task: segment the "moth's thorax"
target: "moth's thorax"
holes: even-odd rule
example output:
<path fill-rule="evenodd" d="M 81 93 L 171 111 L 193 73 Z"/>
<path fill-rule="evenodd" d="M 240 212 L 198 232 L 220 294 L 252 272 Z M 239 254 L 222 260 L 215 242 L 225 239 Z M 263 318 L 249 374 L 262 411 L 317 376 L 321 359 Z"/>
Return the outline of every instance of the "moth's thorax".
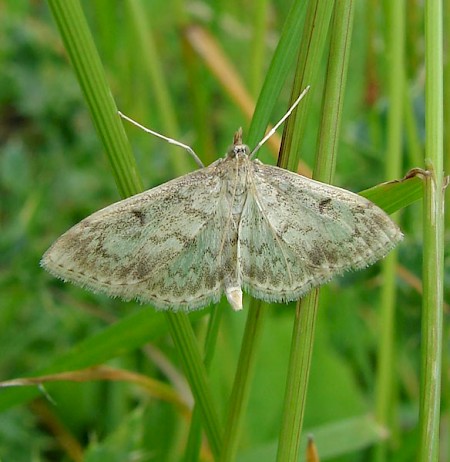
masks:
<path fill-rule="evenodd" d="M 227 156 L 223 159 L 222 168 L 223 189 L 227 201 L 231 207 L 232 214 L 236 223 L 238 222 L 244 206 L 248 191 L 249 176 L 251 176 L 252 162 L 249 157 L 249 149 L 247 145 L 239 143 L 232 146 L 228 149 Z"/>
<path fill-rule="evenodd" d="M 246 189 L 247 180 L 249 172 L 252 163 L 249 157 L 249 149 L 247 145 L 241 144 L 234 144 L 228 151 L 223 163 L 223 179 L 229 184 L 229 188 L 236 190 Z"/>

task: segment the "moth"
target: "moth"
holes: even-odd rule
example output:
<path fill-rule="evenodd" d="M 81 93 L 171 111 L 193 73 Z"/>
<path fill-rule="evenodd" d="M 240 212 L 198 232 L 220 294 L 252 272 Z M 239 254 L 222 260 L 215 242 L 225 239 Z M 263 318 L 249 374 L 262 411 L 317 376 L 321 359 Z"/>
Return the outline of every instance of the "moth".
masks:
<path fill-rule="evenodd" d="M 368 200 L 349 191 L 313 180 L 280 168 L 264 164 L 252 156 L 268 137 L 264 138 L 252 152 L 242 141 L 242 130 L 234 135 L 233 143 L 226 155 L 210 165 L 97 211 L 74 226 L 59 238 L 42 257 L 41 265 L 55 276 L 93 291 L 128 300 L 136 299 L 160 309 L 181 310 L 194 310 L 218 301 L 224 293 L 234 310 L 242 310 L 242 289 L 257 298 L 271 302 L 286 302 L 298 299 L 315 287 L 348 270 L 362 269 L 382 258 L 402 239 L 401 231 L 385 212 Z M 293 110 L 294 105 L 273 130 L 277 128 Z"/>

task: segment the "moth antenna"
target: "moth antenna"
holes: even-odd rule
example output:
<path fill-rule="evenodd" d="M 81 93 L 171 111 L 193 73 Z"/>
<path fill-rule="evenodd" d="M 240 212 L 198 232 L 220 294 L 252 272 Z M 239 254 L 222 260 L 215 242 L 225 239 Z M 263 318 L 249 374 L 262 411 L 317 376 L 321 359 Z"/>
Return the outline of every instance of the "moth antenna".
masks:
<path fill-rule="evenodd" d="M 279 127 L 290 115 L 310 89 L 309 84 L 302 92 L 285 114 L 278 122 L 266 135 L 256 146 L 252 151 L 248 157 L 253 158 L 256 153 L 265 143 L 276 131 Z"/>
<path fill-rule="evenodd" d="M 171 138 L 165 136 L 157 132 L 145 127 L 139 123 L 124 114 L 120 111 L 118 111 L 119 116 L 134 125 L 146 132 L 166 141 L 171 144 L 178 146 L 185 149 L 189 153 L 196 163 L 200 168 L 204 168 L 204 165 L 198 156 L 193 149 L 189 146 L 181 142 Z"/>

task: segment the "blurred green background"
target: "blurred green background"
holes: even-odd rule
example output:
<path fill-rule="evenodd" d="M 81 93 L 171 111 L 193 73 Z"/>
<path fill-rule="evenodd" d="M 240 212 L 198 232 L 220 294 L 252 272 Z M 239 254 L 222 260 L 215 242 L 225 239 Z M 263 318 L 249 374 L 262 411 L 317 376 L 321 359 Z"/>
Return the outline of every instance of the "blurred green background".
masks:
<path fill-rule="evenodd" d="M 120 198 L 77 82 L 46 2 L 17 0 L 0 2 L 0 226 L 0 380 L 31 376 L 122 317 L 135 316 L 145 308 L 135 303 L 126 303 L 90 293 L 52 278 L 38 266 L 42 254 L 59 235 L 84 217 Z M 82 2 L 117 105 L 123 112 L 153 129 L 192 145 L 206 165 L 224 154 L 238 126 L 248 131 L 249 119 L 230 93 L 188 43 L 187 27 L 194 22 L 209 31 L 239 74 L 251 97 L 256 100 L 290 6 L 288 2 L 271 1 L 262 20 L 264 33 L 255 47 L 255 16 L 267 4 L 262 1 L 235 2 L 98 1 Z M 33 400 L 0 389 L 0 461 L 73 460 L 106 460 L 165 461 L 180 460 L 189 426 L 175 406 L 126 381 L 91 381 L 84 383 L 63 382 L 50 385 Z M 351 418 L 365 419 L 374 412 L 380 320 L 380 265 L 336 279 L 322 289 L 305 421 L 305 430 L 336 424 L 347 439 L 346 444 L 325 435 L 324 461 L 372 461 L 374 436 L 353 450 Z M 386 180 L 385 167 L 387 119 L 385 38 L 389 27 L 383 6 L 377 2 L 357 2 L 335 184 L 357 192 Z M 391 461 L 412 461 L 416 450 L 419 389 L 420 340 L 421 211 L 419 202 L 401 212 L 401 224 L 406 236 L 399 249 L 397 292 L 393 395 L 391 413 L 392 433 L 388 446 Z M 241 445 L 240 461 L 269 460 L 278 435 L 295 304 L 271 306 L 265 327 Z M 406 17 L 407 116 L 402 170 L 422 166 L 423 134 L 423 9 L 420 2 L 411 2 Z M 123 353 L 110 358 L 106 364 L 167 382 L 185 403 L 192 402 L 166 326 L 162 327 L 138 348 L 123 345 Z M 185 152 L 131 127 L 126 126 L 146 189 L 196 168 Z M 213 388 L 223 418 L 226 414 L 246 313 L 233 313 L 225 306 L 211 373 Z M 313 100 L 301 157 L 311 168 L 316 148 L 323 80 L 313 83 L 310 96 Z M 294 69 L 274 108 L 272 122 L 276 122 L 287 108 Z M 133 10 L 136 6 L 153 39 L 142 46 Z M 204 336 L 207 308 L 192 320 L 200 337 Z M 274 157 L 266 146 L 259 155 L 262 161 L 275 163 Z M 448 417 L 448 392 L 444 385 L 443 414 Z M 155 72 L 160 72 L 164 80 L 158 83 Z M 148 316 L 161 320 L 150 308 Z M 206 449 L 203 460 L 210 460 Z"/>

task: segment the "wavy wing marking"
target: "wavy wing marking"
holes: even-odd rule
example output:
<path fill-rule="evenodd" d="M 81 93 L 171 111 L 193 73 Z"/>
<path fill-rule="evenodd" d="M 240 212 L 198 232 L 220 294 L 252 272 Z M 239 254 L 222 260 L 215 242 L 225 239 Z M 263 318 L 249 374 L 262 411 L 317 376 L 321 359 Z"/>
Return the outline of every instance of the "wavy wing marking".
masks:
<path fill-rule="evenodd" d="M 308 179 L 279 168 L 254 162 L 253 186 L 249 188 L 249 195 L 245 218 L 242 222 L 240 232 L 242 277 L 247 290 L 257 297 L 272 301 L 287 301 L 297 299 L 313 287 L 322 284 L 343 271 L 361 269 L 383 257 L 403 238 L 400 230 L 385 212 L 364 198 L 345 190 Z"/>
<path fill-rule="evenodd" d="M 211 171 L 212 166 L 176 179 L 150 190 L 114 204 L 93 214 L 73 227 L 60 237 L 46 253 L 41 263 L 49 272 L 62 279 L 90 289 L 127 300 L 135 298 L 144 302 L 149 302 L 160 308 L 169 308 L 174 310 L 193 309 L 218 299 L 221 292 L 221 272 L 216 270 L 221 238 L 217 238 L 217 230 L 221 228 L 221 179 Z"/>

